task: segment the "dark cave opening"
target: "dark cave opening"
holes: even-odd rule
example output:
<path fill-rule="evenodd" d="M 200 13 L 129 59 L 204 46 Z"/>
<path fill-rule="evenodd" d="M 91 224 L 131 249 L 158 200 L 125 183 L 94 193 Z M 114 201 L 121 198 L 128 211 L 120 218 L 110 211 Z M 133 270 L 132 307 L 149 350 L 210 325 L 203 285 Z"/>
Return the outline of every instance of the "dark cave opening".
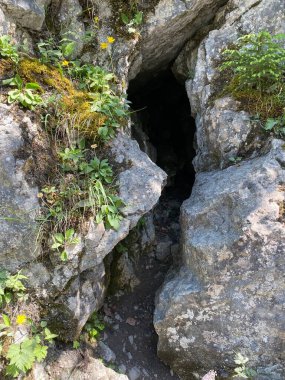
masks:
<path fill-rule="evenodd" d="M 132 108 L 136 111 L 133 119 L 132 134 L 134 138 L 138 141 L 140 148 L 148 154 L 152 160 L 168 174 L 168 181 L 164 193 L 171 194 L 182 201 L 190 196 L 195 177 L 195 172 L 192 163 L 195 153 L 193 146 L 194 135 L 196 128 L 195 121 L 191 116 L 191 110 L 184 84 L 179 83 L 170 69 L 157 75 L 150 80 L 143 86 L 138 86 L 135 80 L 130 82 L 128 93 L 128 97 L 132 104 Z"/>
<path fill-rule="evenodd" d="M 142 221 L 118 247 L 114 252 L 111 265 L 112 281 L 109 288 L 110 292 L 104 306 L 109 315 L 115 315 L 113 322 L 114 328 L 107 328 L 105 343 L 116 353 L 116 363 L 123 368 L 130 378 L 141 379 L 155 379 L 178 380 L 178 377 L 157 357 L 157 345 L 158 339 L 153 322 L 156 292 L 161 286 L 169 269 L 172 265 L 179 266 L 180 256 L 180 248 L 179 244 L 180 232 L 179 216 L 181 203 L 190 196 L 195 177 L 195 173 L 192 163 L 195 153 L 193 142 L 195 131 L 195 122 L 191 115 L 190 105 L 184 85 L 178 82 L 172 72 L 168 70 L 158 75 L 144 84 L 135 80 L 130 83 L 128 94 L 134 111 L 132 115 L 132 135 L 139 143 L 141 150 L 147 153 L 150 158 L 168 174 L 168 182 L 156 207 L 147 215 L 143 217 Z"/>

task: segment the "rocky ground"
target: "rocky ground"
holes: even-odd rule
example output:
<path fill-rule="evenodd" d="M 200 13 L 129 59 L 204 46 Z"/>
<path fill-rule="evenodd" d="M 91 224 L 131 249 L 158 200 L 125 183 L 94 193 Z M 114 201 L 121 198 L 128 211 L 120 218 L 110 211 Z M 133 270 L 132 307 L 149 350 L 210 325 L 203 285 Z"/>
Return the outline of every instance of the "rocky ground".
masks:
<path fill-rule="evenodd" d="M 107 326 L 99 344 L 99 355 L 117 370 L 127 374 L 130 380 L 157 379 L 174 380 L 178 378 L 170 369 L 161 362 L 156 353 L 157 337 L 153 325 L 153 316 L 155 296 L 156 291 L 161 285 L 172 260 L 172 254 L 178 254 L 179 227 L 179 212 L 181 201 L 174 192 L 166 191 L 154 212 L 154 220 L 156 231 L 156 249 L 141 257 L 137 267 L 136 275 L 141 283 L 131 292 L 109 297 L 104 305 L 105 322 Z"/>

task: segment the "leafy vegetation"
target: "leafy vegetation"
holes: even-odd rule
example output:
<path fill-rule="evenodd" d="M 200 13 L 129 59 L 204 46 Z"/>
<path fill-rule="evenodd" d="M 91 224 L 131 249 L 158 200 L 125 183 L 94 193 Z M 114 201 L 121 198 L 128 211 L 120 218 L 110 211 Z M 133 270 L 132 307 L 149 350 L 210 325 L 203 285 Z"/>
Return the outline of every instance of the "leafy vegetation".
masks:
<path fill-rule="evenodd" d="M 36 106 L 42 104 L 43 101 L 41 96 L 34 92 L 41 89 L 39 84 L 31 82 L 24 84 L 24 82 L 17 73 L 16 76 L 10 79 L 3 80 L 3 84 L 17 87 L 17 88 L 8 92 L 8 103 L 12 103 L 17 102 L 23 106 L 27 108 L 32 109 Z"/>
<path fill-rule="evenodd" d="M 131 16 L 129 16 L 124 13 L 121 14 L 121 18 L 127 29 L 128 33 L 132 34 L 133 33 L 138 33 L 138 27 L 142 24 L 143 20 L 143 12 L 141 11 L 137 11 Z"/>
<path fill-rule="evenodd" d="M 262 31 L 257 34 L 250 34 L 243 36 L 238 39 L 237 44 L 234 49 L 228 49 L 223 52 L 225 60 L 221 67 L 221 70 L 230 69 L 234 75 L 234 83 L 235 89 L 253 89 L 263 93 L 271 93 L 279 90 L 282 85 L 279 81 L 283 82 L 284 78 L 285 64 L 285 50 L 281 44 L 285 38 L 285 34 L 280 34 L 273 36 L 268 32 Z"/>
<path fill-rule="evenodd" d="M 48 349 L 48 345 L 58 336 L 49 330 L 45 321 L 38 322 L 35 318 L 34 313 L 29 311 L 29 298 L 22 280 L 27 280 L 27 277 L 23 275 L 19 272 L 13 275 L 4 270 L 0 270 L 0 290 L 2 314 L 0 316 L 2 320 L 0 324 L 0 359 L 5 364 L 6 370 L 6 375 L 16 378 L 20 375 L 26 374 L 32 367 L 35 362 L 40 362 L 45 359 Z M 25 309 L 31 316 L 22 313 Z M 21 335 L 17 334 L 21 329 Z"/>
<path fill-rule="evenodd" d="M 283 115 L 277 118 L 268 118 L 264 126 L 263 125 L 264 130 L 268 131 L 273 132 L 275 136 L 282 138 L 284 138 L 285 136 L 285 114 L 283 114 Z"/>
<path fill-rule="evenodd" d="M 69 229 L 65 231 L 65 234 L 61 233 L 57 233 L 52 236 L 53 242 L 52 246 L 50 247 L 54 250 L 56 250 L 61 251 L 60 256 L 60 257 L 62 261 L 66 261 L 68 259 L 68 255 L 67 251 L 68 247 L 78 243 L 79 239 L 75 236 L 75 232 L 74 229 Z"/>
<path fill-rule="evenodd" d="M 10 36 L 4 35 L 5 36 L 0 36 L 0 54 L 2 57 L 11 59 L 15 64 L 18 64 L 19 60 L 19 56 L 17 48 L 11 41 L 11 40 Z"/>
<path fill-rule="evenodd" d="M 68 260 L 69 249 L 79 242 L 79 232 L 84 233 L 85 222 L 92 219 L 97 223 L 104 223 L 105 228 L 118 229 L 122 218 L 120 210 L 124 203 L 117 195 L 116 177 L 110 163 L 103 155 L 105 143 L 115 136 L 116 130 L 124 126 L 128 117 L 129 104 L 123 95 L 117 91 L 117 79 L 114 73 L 90 64 L 83 64 L 71 59 L 75 43 L 65 36 L 58 44 L 53 38 L 38 43 L 37 56 L 21 53 L 21 46 L 17 47 L 9 36 L 1 36 L 0 41 L 0 57 L 4 63 L 5 75 L 2 82 L 7 88 L 6 94 L 8 103 L 14 103 L 25 109 L 32 110 L 40 116 L 50 140 L 50 147 L 54 155 L 54 162 L 49 176 L 42 181 L 41 190 L 38 195 L 41 205 L 41 210 L 38 219 L 41 224 L 40 234 L 45 251 L 55 251 L 63 262 Z M 0 328 L 0 350 L 2 362 L 8 376 L 17 377 L 26 374 L 32 367 L 34 363 L 42 361 L 47 355 L 48 345 L 57 336 L 49 330 L 45 321 L 41 321 L 37 308 L 30 300 L 23 282 L 28 278 L 20 273 L 12 275 L 0 270 L 0 302 L 2 309 Z M 90 340 L 94 340 L 104 328 L 102 321 L 95 313 L 86 324 L 85 332 Z M 116 41 L 112 36 L 106 36 L 107 48 Z M 19 328 L 23 337 L 17 339 Z"/>
<path fill-rule="evenodd" d="M 220 67 L 228 79 L 224 92 L 230 92 L 235 98 L 241 102 L 241 107 L 259 119 L 264 130 L 269 131 L 280 137 L 284 137 L 284 119 L 285 97 L 285 88 L 284 83 L 285 75 L 285 34 L 272 35 L 266 31 L 262 31 L 256 34 L 249 34 L 241 37 L 231 49 L 224 50 L 223 55 L 223 62 Z"/>
<path fill-rule="evenodd" d="M 39 58 L 42 63 L 47 64 L 49 63 L 57 65 L 61 62 L 63 62 L 70 57 L 74 50 L 75 46 L 75 42 L 66 36 L 60 40 L 59 43 L 52 37 L 44 41 L 40 41 L 37 46 L 39 53 Z"/>
<path fill-rule="evenodd" d="M 105 329 L 105 326 L 101 319 L 99 315 L 95 312 L 96 313 L 93 313 L 84 327 L 83 334 L 87 334 L 87 338 L 92 342 L 96 341 L 99 337 L 101 332 Z"/>
<path fill-rule="evenodd" d="M 236 377 L 241 378 L 250 379 L 254 378 L 257 374 L 255 370 L 251 369 L 246 366 L 249 360 L 248 358 L 239 353 L 237 353 L 234 359 L 234 361 L 237 366 L 234 370 L 235 373 L 233 377 L 235 378 Z"/>
<path fill-rule="evenodd" d="M 79 61 L 67 61 L 74 49 L 74 42 L 65 36 L 57 45 L 53 38 L 38 43 L 38 58 L 28 58 L 20 54 L 8 36 L 4 36 L 1 40 L 0 56 L 12 59 L 15 64 L 15 75 L 11 78 L 4 80 L 3 84 L 17 88 L 8 92 L 8 103 L 17 102 L 25 108 L 33 109 L 37 106 L 41 108 L 42 118 L 56 148 L 58 159 L 55 178 L 51 178 L 50 183 L 45 184 L 39 194 L 42 205 L 42 210 L 39 219 L 44 225 L 46 241 L 50 240 L 47 235 L 53 235 L 51 249 L 58 251 L 62 260 L 68 260 L 66 246 L 77 241 L 72 238 L 75 231 L 86 218 L 93 217 L 97 223 L 103 222 L 106 228 L 118 229 L 122 218 L 120 208 L 124 204 L 116 195 L 116 184 L 113 171 L 107 159 L 99 158 L 96 153 L 96 148 L 115 136 L 115 131 L 123 125 L 128 116 L 129 105 L 124 96 L 115 92 L 116 77 L 113 73 L 99 67 L 88 64 L 81 65 Z M 108 44 L 113 44 L 115 39 L 109 35 L 106 40 Z M 48 117 L 44 116 L 48 111 Z"/>

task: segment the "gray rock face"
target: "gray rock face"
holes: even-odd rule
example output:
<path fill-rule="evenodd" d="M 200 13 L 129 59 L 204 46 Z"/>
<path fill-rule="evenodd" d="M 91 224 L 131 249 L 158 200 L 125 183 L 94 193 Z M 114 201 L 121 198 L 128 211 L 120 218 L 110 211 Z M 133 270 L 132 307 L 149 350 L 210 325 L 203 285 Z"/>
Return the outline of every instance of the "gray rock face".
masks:
<path fill-rule="evenodd" d="M 90 356 L 86 351 L 84 359 L 79 351 L 80 350 L 69 350 L 62 352 L 54 350 L 50 355 L 50 361 L 43 363 L 37 363 L 33 369 L 33 373 L 34 379 L 41 380 L 53 380 L 57 379 L 64 380 L 128 380 L 128 376 L 117 373 L 111 369 L 106 367 L 101 361 Z"/>
<path fill-rule="evenodd" d="M 89 232 L 84 236 L 79 236 L 79 243 L 68 248 L 68 260 L 63 263 L 55 252 L 49 253 L 49 262 L 43 257 L 39 257 L 41 252 L 40 245 L 37 241 L 39 226 L 35 219 L 39 209 L 37 194 L 39 189 L 30 185 L 26 180 L 26 170 L 32 160 L 25 144 L 30 144 L 39 133 L 40 127 L 33 123 L 23 112 L 1 104 L 0 109 L 0 228 L 0 266 L 12 272 L 22 269 L 29 278 L 28 285 L 37 295 L 43 306 L 49 304 L 48 314 L 55 331 L 61 331 L 62 338 L 73 340 L 80 332 L 90 315 L 102 306 L 108 283 L 103 260 L 121 240 L 125 238 L 141 217 L 145 213 L 152 209 L 157 202 L 167 175 L 153 163 L 139 148 L 137 143 L 126 136 L 120 134 L 110 144 L 110 151 L 113 158 L 121 167 L 121 172 L 118 179 L 119 183 L 119 194 L 126 204 L 123 210 L 124 217 L 118 230 L 105 230 L 103 223 L 97 225 L 91 220 L 89 224 Z M 25 131 L 25 142 L 22 136 L 22 126 Z M 45 148 L 43 143 L 41 154 L 45 154 Z M 36 164 L 38 170 L 43 169 Z"/>
<path fill-rule="evenodd" d="M 46 296 L 48 287 L 51 307 L 49 313 L 55 331 L 60 331 L 65 340 L 75 340 L 91 314 L 102 306 L 108 284 L 103 260 L 120 241 L 124 239 L 142 216 L 154 207 L 159 198 L 167 175 L 160 169 L 141 151 L 135 141 L 120 133 L 110 144 L 110 151 L 114 161 L 121 165 L 122 171 L 119 176 L 119 195 L 126 205 L 122 210 L 124 217 L 118 230 L 105 230 L 103 224 L 96 225 L 91 220 L 87 236 L 80 236 L 80 242 L 72 248 L 67 262 L 62 263 L 56 255 L 53 259 L 54 268 L 52 273 L 49 269 L 50 281 L 38 285 L 38 295 L 44 299 L 43 305 L 47 302 Z M 38 272 L 39 268 L 31 266 L 29 270 Z M 44 265 L 41 270 L 46 273 Z"/>
<path fill-rule="evenodd" d="M 159 70 L 168 65 L 177 55 L 187 40 L 189 40 L 201 27 L 212 19 L 219 8 L 227 2 L 227 0 L 189 0 L 185 1 L 179 0 L 161 0 L 147 19 L 142 32 L 142 42 L 140 51 L 133 62 L 129 78 L 134 78 L 139 72 L 142 73 Z"/>
<path fill-rule="evenodd" d="M 85 30 L 83 22 L 78 19 L 82 14 L 82 8 L 78 0 L 64 0 L 60 2 L 60 6 L 58 15 L 57 15 L 60 26 L 60 33 L 63 38 L 68 38 L 75 42 L 75 48 L 72 55 L 72 58 L 78 57 L 83 49 L 84 43 L 83 41 L 84 39 Z"/>
<path fill-rule="evenodd" d="M 11 113 L 11 108 L 2 104 L 0 107 L 0 253 L 0 267 L 3 267 L 10 271 L 15 271 L 24 265 L 36 259 L 40 253 L 40 250 L 37 243 L 37 236 L 38 230 L 35 219 L 39 206 L 37 198 L 38 191 L 36 187 L 31 187 L 25 179 L 25 175 L 23 171 L 25 160 L 18 158 L 20 149 L 25 145 L 22 136 L 22 131 L 16 117 Z"/>
<path fill-rule="evenodd" d="M 211 369 L 223 369 L 229 375 L 234 366 L 233 359 L 235 352 L 240 352 L 250 359 L 250 366 L 257 369 L 261 376 L 266 367 L 273 379 L 281 379 L 285 377 L 284 358 L 284 337 L 285 323 L 282 312 L 285 297 L 284 286 L 285 249 L 284 208 L 285 153 L 283 149 L 284 141 L 274 139 L 271 150 L 266 156 L 243 162 L 224 170 L 198 174 L 191 198 L 183 203 L 181 217 L 182 239 L 182 260 L 183 266 L 179 274 L 170 274 L 158 297 L 154 320 L 155 327 L 159 336 L 158 354 L 184 379 L 194 379 L 195 371 L 201 375 Z"/>
<path fill-rule="evenodd" d="M 212 30 L 199 46 L 198 53 L 193 47 L 193 41 L 190 41 L 181 54 L 187 65 L 188 71 L 195 72 L 194 78 L 189 80 L 186 86 L 191 105 L 192 113 L 197 122 L 197 155 L 194 160 L 195 171 L 211 170 L 226 167 L 229 163 L 229 158 L 237 156 L 240 150 L 247 151 L 247 144 L 249 147 L 249 138 L 256 140 L 254 144 L 255 151 L 259 150 L 259 138 L 252 125 L 249 121 L 249 114 L 238 112 L 239 103 L 229 99 L 219 99 L 213 102 L 220 95 L 217 86 L 217 78 L 221 78 L 218 62 L 221 56 L 221 51 L 230 44 L 235 42 L 239 36 L 252 32 L 257 32 L 261 30 L 268 30 L 274 34 L 285 31 L 285 2 L 272 0 L 266 1 L 242 1 L 236 0 L 228 2 L 227 6 L 216 15 L 216 23 L 220 24 L 224 20 L 222 27 L 217 30 Z M 197 57 L 195 65 L 191 56 Z M 181 59 L 179 57 L 177 65 Z"/>
<path fill-rule="evenodd" d="M 19 25 L 26 28 L 36 30 L 40 30 L 43 24 L 45 17 L 45 13 L 44 6 L 47 1 L 41 0 L 0 0 L 0 6 L 4 11 L 6 13 Z"/>

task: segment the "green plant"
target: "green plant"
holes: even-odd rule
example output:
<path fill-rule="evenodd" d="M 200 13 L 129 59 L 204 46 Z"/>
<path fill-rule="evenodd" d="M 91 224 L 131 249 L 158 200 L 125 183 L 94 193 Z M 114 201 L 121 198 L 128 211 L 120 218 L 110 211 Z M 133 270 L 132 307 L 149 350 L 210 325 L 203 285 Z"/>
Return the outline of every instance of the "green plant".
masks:
<path fill-rule="evenodd" d="M 57 335 L 52 333 L 46 326 L 46 322 L 42 321 L 38 327 L 33 321 L 34 320 L 28 318 L 24 315 L 18 315 L 14 322 L 10 319 L 8 315 L 1 314 L 3 322 L 0 326 L 1 335 L 1 339 L 6 338 L 11 338 L 15 342 L 10 344 L 5 357 L 8 361 L 8 364 L 6 368 L 6 374 L 17 378 L 19 375 L 27 373 L 32 367 L 35 362 L 40 362 L 46 358 L 48 347 L 44 342 L 52 343 L 53 339 L 57 337 Z M 22 325 L 26 323 L 26 336 L 23 337 L 20 342 L 15 341 L 15 336 L 17 329 L 17 325 Z"/>
<path fill-rule="evenodd" d="M 230 157 L 229 160 L 231 163 L 236 164 L 242 161 L 242 157 L 237 156 L 235 157 Z"/>
<path fill-rule="evenodd" d="M 235 364 L 236 364 L 239 366 L 234 369 L 235 375 L 234 373 L 233 377 L 238 377 L 247 379 L 251 379 L 255 377 L 257 373 L 256 372 L 255 370 L 245 367 L 249 360 L 248 358 L 239 353 L 237 353 L 234 359 Z"/>
<path fill-rule="evenodd" d="M 41 89 L 40 84 L 30 82 L 25 84 L 21 78 L 17 73 L 16 76 L 10 79 L 3 80 L 3 84 L 17 87 L 17 89 L 8 92 L 8 103 L 12 103 L 17 102 L 23 106 L 27 108 L 32 109 L 37 105 L 41 105 L 43 101 L 41 96 L 33 92 Z"/>
<path fill-rule="evenodd" d="M 91 111 L 95 112 L 99 112 L 107 116 L 107 118 L 103 126 L 98 129 L 98 133 L 103 141 L 107 141 L 114 137 L 116 129 L 120 127 L 122 120 L 127 118 L 129 113 L 129 102 L 125 99 L 116 95 L 110 91 L 104 91 L 106 92 L 94 94 L 93 100 L 91 104 Z"/>
<path fill-rule="evenodd" d="M 80 174 L 88 175 L 90 176 L 90 180 L 99 180 L 109 184 L 112 182 L 113 178 L 113 172 L 109 164 L 107 159 L 104 159 L 100 161 L 97 157 L 95 157 L 88 163 L 83 161 L 80 165 Z"/>
<path fill-rule="evenodd" d="M 84 160 L 84 151 L 80 148 L 73 147 L 69 148 L 67 146 L 64 151 L 60 152 L 59 151 L 59 155 L 63 161 L 62 168 L 65 171 L 78 171 L 79 169 L 79 165 L 82 160 Z"/>
<path fill-rule="evenodd" d="M 94 313 L 93 313 L 86 324 L 85 324 L 83 332 L 86 333 L 87 333 L 88 339 L 92 342 L 96 341 L 98 338 L 100 334 L 105 328 L 105 326 L 101 319 L 96 312 Z"/>
<path fill-rule="evenodd" d="M 53 243 L 51 247 L 54 250 L 60 251 L 60 257 L 62 261 L 66 261 L 68 258 L 67 250 L 69 246 L 79 243 L 79 238 L 76 237 L 74 229 L 67 229 L 64 234 L 60 233 L 55 233 L 52 237 Z"/>
<path fill-rule="evenodd" d="M 0 56 L 9 58 L 17 65 L 19 61 L 19 54 L 17 48 L 11 41 L 11 40 L 10 36 L 6 35 L 4 35 L 0 37 Z"/>
<path fill-rule="evenodd" d="M 52 37 L 44 41 L 39 42 L 37 45 L 40 57 L 40 61 L 45 64 L 48 63 L 57 64 L 61 61 L 65 60 L 66 58 L 70 57 L 74 50 L 75 46 L 75 42 L 66 36 L 60 40 L 59 43 Z"/>
<path fill-rule="evenodd" d="M 280 34 L 272 36 L 268 31 L 262 31 L 256 34 L 249 34 L 239 38 L 235 47 L 224 51 L 223 54 L 224 61 L 220 68 L 221 71 L 228 70 L 232 71 L 234 77 L 232 82 L 235 89 L 256 89 L 260 92 L 277 92 L 283 84 L 285 67 L 285 50 L 282 45 L 284 42 L 285 34 Z"/>
<path fill-rule="evenodd" d="M 275 118 L 268 118 L 266 122 L 263 127 L 265 131 L 273 132 L 275 136 L 282 138 L 284 138 L 285 136 L 285 114 L 282 115 L 282 116 Z"/>
<path fill-rule="evenodd" d="M 35 362 L 40 362 L 46 357 L 48 348 L 47 343 L 52 343 L 54 338 L 58 336 L 52 333 L 47 327 L 47 323 L 41 320 L 40 324 L 35 323 L 33 319 L 28 317 L 24 314 L 19 314 L 17 310 L 23 310 L 28 307 L 27 301 L 28 297 L 25 286 L 23 285 L 22 280 L 27 280 L 27 277 L 23 275 L 19 272 L 14 275 L 9 274 L 6 270 L 0 270 L 0 277 L 1 305 L 3 311 L 1 315 L 2 323 L 0 323 L 0 356 L 5 366 L 6 374 L 15 378 L 25 374 L 30 370 Z M 16 335 L 19 329 L 22 324 L 21 335 Z"/>
<path fill-rule="evenodd" d="M 25 296 L 25 293 L 26 289 L 22 281 L 27 279 L 27 277 L 23 275 L 19 271 L 17 274 L 13 275 L 9 274 L 6 270 L 2 269 L 0 271 L 0 305 L 1 307 L 6 304 L 8 304 L 13 301 L 14 297 L 19 299 L 24 300 Z"/>
<path fill-rule="evenodd" d="M 143 12 L 141 11 L 136 11 L 133 16 L 129 16 L 124 13 L 121 14 L 121 19 L 127 28 L 128 33 L 132 34 L 138 32 L 137 28 L 142 24 L 143 20 Z"/>

